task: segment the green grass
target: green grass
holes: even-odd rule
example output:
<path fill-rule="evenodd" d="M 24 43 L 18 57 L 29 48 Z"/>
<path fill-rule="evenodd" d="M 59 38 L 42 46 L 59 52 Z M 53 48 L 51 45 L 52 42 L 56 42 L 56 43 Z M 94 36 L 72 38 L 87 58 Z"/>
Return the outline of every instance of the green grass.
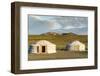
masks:
<path fill-rule="evenodd" d="M 78 40 L 83 43 L 87 46 L 87 41 L 88 43 L 87 39 L 87 35 L 73 35 L 75 36 L 69 35 L 64 35 L 66 36 L 58 35 L 29 35 L 28 40 L 29 44 L 30 44 L 35 41 L 35 42 L 41 40 L 47 40 L 55 44 L 56 44 L 57 49 L 60 49 L 65 48 L 68 43 L 75 40 Z"/>
<path fill-rule="evenodd" d="M 88 40 L 88 36 L 86 35 L 63 35 L 65 36 L 59 35 L 29 35 L 28 38 L 28 43 L 29 45 L 34 42 L 36 42 L 40 40 L 46 40 L 51 42 L 55 44 L 56 44 L 57 53 L 53 54 L 29 54 L 28 57 L 29 60 L 41 60 L 56 59 L 67 59 L 82 58 L 87 58 L 88 55 L 87 52 L 81 52 L 77 51 L 79 52 L 71 51 L 65 51 L 60 49 L 65 49 L 66 45 L 70 42 L 76 40 L 78 40 L 86 45 L 86 49 L 87 48 Z"/>
<path fill-rule="evenodd" d="M 33 54 L 35 53 L 31 54 L 33 53 L 29 54 L 28 60 L 30 61 L 33 60 L 50 60 L 53 59 L 51 60 L 56 59 L 72 59 L 83 58 L 87 58 L 87 54 L 89 54 L 85 51 L 83 52 L 75 51 L 57 51 L 57 53 L 49 54 Z"/>

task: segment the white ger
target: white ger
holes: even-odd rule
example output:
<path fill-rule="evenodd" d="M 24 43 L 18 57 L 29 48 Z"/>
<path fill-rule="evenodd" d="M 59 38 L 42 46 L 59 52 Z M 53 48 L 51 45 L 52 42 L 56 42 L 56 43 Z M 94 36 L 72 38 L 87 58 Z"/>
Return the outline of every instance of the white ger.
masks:
<path fill-rule="evenodd" d="M 77 41 L 74 41 L 68 44 L 66 48 L 69 50 L 74 51 L 86 51 L 85 46 L 85 44 L 81 43 L 82 42 L 75 40 Z"/>
<path fill-rule="evenodd" d="M 41 40 L 35 43 L 31 44 L 32 48 L 32 51 L 30 52 L 39 54 L 42 53 L 56 53 L 56 45 L 46 40 Z"/>

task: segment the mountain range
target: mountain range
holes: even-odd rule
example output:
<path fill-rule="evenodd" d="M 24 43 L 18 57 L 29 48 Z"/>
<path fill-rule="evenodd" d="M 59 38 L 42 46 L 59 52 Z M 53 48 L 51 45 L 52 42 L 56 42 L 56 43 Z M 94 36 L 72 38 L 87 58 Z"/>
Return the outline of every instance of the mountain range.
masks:
<path fill-rule="evenodd" d="M 66 33 L 62 33 L 54 32 L 46 32 L 48 33 L 44 33 L 40 35 L 77 35 L 77 34 L 70 32 Z"/>

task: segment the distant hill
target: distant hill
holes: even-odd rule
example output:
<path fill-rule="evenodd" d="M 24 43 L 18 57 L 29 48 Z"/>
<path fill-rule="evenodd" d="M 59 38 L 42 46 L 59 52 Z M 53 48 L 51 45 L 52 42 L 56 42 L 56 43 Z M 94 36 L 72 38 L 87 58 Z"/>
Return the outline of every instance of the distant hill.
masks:
<path fill-rule="evenodd" d="M 40 35 L 78 35 L 76 34 L 71 32 L 67 33 L 63 33 L 51 32 L 46 32 L 48 33 L 44 33 Z"/>
<path fill-rule="evenodd" d="M 42 35 L 62 35 L 60 33 L 52 32 L 49 32 L 41 34 Z"/>
<path fill-rule="evenodd" d="M 77 35 L 77 34 L 70 32 L 68 33 L 62 33 L 62 35 Z"/>

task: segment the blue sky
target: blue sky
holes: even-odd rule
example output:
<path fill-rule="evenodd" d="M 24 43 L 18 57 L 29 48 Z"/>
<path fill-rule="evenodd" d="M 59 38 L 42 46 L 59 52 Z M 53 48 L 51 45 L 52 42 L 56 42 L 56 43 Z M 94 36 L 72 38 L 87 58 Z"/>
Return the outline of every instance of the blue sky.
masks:
<path fill-rule="evenodd" d="M 37 35 L 42 34 L 48 32 L 52 32 L 65 33 L 72 32 L 76 34 L 79 34 L 86 35 L 88 31 L 88 18 L 87 17 L 83 17 L 69 16 L 53 16 L 39 15 L 28 15 L 28 20 L 29 18 L 28 23 L 28 30 L 29 30 L 28 34 L 31 35 Z"/>

